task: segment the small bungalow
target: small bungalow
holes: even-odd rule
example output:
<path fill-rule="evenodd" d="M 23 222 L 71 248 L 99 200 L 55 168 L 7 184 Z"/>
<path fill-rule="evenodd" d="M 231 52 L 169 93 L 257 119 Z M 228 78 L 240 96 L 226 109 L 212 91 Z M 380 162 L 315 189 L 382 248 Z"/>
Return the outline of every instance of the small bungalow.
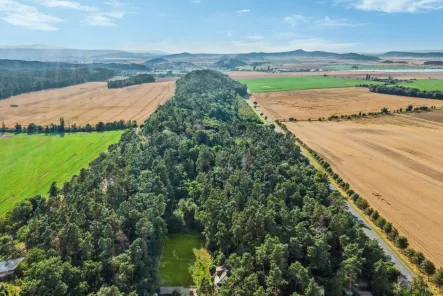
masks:
<path fill-rule="evenodd" d="M 228 279 L 229 277 L 229 270 L 227 267 L 223 266 L 220 266 L 216 268 L 216 271 L 214 275 L 214 285 L 216 290 L 217 290 L 221 287 L 222 283 Z"/>
<path fill-rule="evenodd" d="M 0 263 L 0 281 L 6 280 L 11 276 L 12 276 L 15 270 L 18 266 L 25 258 L 23 257 L 15 259 L 1 262 Z"/>

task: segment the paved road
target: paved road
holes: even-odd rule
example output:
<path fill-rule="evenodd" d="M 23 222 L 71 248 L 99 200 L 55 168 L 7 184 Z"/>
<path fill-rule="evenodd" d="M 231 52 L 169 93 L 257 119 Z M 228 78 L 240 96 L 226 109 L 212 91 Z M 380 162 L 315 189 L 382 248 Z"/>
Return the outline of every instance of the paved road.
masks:
<path fill-rule="evenodd" d="M 405 284 L 403 285 L 409 286 L 415 274 L 410 270 L 390 247 L 372 228 L 363 218 L 353 207 L 348 200 L 346 200 L 347 206 L 347 210 L 353 217 L 356 220 L 360 223 L 365 234 L 371 239 L 375 239 L 379 244 L 395 267 L 400 271 L 402 275 L 399 279 L 399 282 Z M 251 101 L 247 99 L 248 104 L 255 110 L 257 110 L 254 105 Z M 277 132 L 281 133 L 283 131 L 275 124 Z M 331 183 L 330 185 L 331 190 L 337 190 Z M 267 121 L 271 124 L 275 123 L 268 119 Z M 258 115 L 260 116 L 260 111 L 258 111 Z M 303 155 L 307 156 L 302 153 Z"/>

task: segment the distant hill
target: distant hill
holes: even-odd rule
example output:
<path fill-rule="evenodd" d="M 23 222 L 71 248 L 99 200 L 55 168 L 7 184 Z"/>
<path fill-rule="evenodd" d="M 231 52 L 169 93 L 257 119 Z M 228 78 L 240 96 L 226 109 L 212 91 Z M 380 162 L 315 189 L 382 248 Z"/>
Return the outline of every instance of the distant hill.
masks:
<path fill-rule="evenodd" d="M 42 45 L 33 45 L 32 48 L 7 46 L 0 47 L 0 59 L 34 61 L 51 62 L 59 61 L 64 62 L 76 62 L 80 63 L 84 62 L 113 60 L 124 59 L 147 59 L 160 56 L 158 54 L 150 53 L 136 53 L 118 50 L 92 50 L 72 49 L 56 48 L 48 46 L 46 47 Z"/>
<path fill-rule="evenodd" d="M 408 52 L 392 51 L 384 54 L 380 55 L 380 57 L 389 58 L 397 57 L 398 58 L 443 58 L 443 52 Z"/>
<path fill-rule="evenodd" d="M 163 56 L 163 58 L 174 59 L 181 59 L 192 58 L 196 55 L 187 52 L 183 52 L 185 53 L 174 54 Z"/>
<path fill-rule="evenodd" d="M 333 58 L 353 60 L 366 61 L 372 61 L 379 60 L 379 58 L 374 56 L 370 56 L 353 53 L 340 54 L 336 53 L 320 51 L 314 51 L 310 52 L 299 49 L 294 51 L 269 53 L 258 52 L 236 55 L 240 58 L 255 59 L 278 58 Z"/>
<path fill-rule="evenodd" d="M 214 64 L 217 68 L 228 69 L 234 69 L 242 66 L 246 66 L 248 64 L 243 61 L 239 59 L 233 58 L 223 58 L 219 60 Z"/>
<path fill-rule="evenodd" d="M 163 63 L 167 63 L 169 61 L 163 58 L 153 58 L 155 59 L 151 59 L 145 62 L 144 64 L 151 65 Z"/>
<path fill-rule="evenodd" d="M 339 55 L 339 58 L 342 59 L 350 60 L 363 61 L 376 61 L 380 60 L 378 57 L 374 56 L 365 55 L 354 53 L 346 53 L 348 54 L 343 54 Z"/>

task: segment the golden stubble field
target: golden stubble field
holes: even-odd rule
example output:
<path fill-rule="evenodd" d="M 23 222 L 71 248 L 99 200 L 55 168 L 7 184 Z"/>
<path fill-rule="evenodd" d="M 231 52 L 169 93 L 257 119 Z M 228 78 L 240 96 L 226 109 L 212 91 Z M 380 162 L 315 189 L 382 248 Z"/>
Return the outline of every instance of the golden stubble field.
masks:
<path fill-rule="evenodd" d="M 443 197 L 443 122 L 432 122 L 432 113 L 422 114 L 421 118 L 405 115 L 400 115 L 341 122 L 309 122 L 287 123 L 288 128 L 297 136 L 329 162 L 333 168 L 354 190 L 367 199 L 371 206 L 377 210 L 407 237 L 412 247 L 421 251 L 438 266 L 443 266 Z"/>
<path fill-rule="evenodd" d="M 65 119 L 66 124 L 76 125 L 95 124 L 99 122 L 109 122 L 121 120 L 135 120 L 140 124 L 145 120 L 156 110 L 158 106 L 165 103 L 175 92 L 175 81 L 166 81 L 147 84 L 138 85 L 120 89 L 108 89 L 105 82 L 94 82 L 57 89 L 28 93 L 0 101 L 0 122 L 4 122 L 7 127 L 12 127 L 19 123 L 26 126 L 31 122 L 43 126 L 52 123 L 58 124 L 61 116 Z M 18 107 L 11 107 L 11 105 L 18 105 Z"/>
<path fill-rule="evenodd" d="M 367 88 L 353 87 L 350 88 L 316 89 L 310 90 L 290 91 L 253 94 L 251 100 L 257 102 L 263 112 L 272 119 L 288 120 L 291 116 L 298 120 L 316 120 L 321 117 L 327 118 L 333 115 L 347 115 L 372 112 L 379 112 L 381 108 L 385 107 L 392 111 L 401 108 L 406 109 L 407 105 L 420 106 L 432 106 L 443 107 L 443 100 L 438 100 L 417 98 L 371 93 Z"/>

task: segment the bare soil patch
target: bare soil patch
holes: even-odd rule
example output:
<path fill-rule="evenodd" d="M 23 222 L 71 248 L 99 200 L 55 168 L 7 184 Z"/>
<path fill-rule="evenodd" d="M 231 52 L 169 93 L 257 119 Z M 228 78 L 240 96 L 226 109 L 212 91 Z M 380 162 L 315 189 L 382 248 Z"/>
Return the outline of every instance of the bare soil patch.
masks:
<path fill-rule="evenodd" d="M 300 72 L 278 73 L 257 72 L 251 71 L 234 71 L 224 72 L 232 78 L 238 80 L 242 79 L 263 78 L 285 77 L 302 76 L 321 76 L 325 75 L 339 77 L 352 78 L 365 80 L 366 74 L 370 74 L 372 78 L 387 78 L 391 76 L 395 79 L 400 79 L 404 80 L 411 79 L 443 79 L 443 72 L 435 72 L 431 73 L 419 72 L 392 72 L 388 73 L 384 72 L 376 72 L 368 70 L 369 71 L 338 71 L 316 72 Z"/>
<path fill-rule="evenodd" d="M 287 123 L 288 128 L 328 161 L 336 172 L 356 191 L 367 199 L 371 206 L 377 210 L 407 237 L 412 247 L 421 251 L 438 266 L 443 266 L 443 252 L 441 248 L 443 244 L 443 176 L 443 126 L 437 122 L 426 121 L 410 116 L 397 115 L 384 117 L 342 122 L 309 122 Z"/>
<path fill-rule="evenodd" d="M 321 117 L 327 118 L 334 115 L 347 115 L 372 112 L 379 112 L 381 108 L 385 107 L 392 111 L 401 108 L 405 109 L 408 105 L 419 106 L 443 106 L 443 101 L 381 94 L 369 92 L 368 88 L 362 88 L 357 87 L 353 88 L 317 89 L 312 90 L 292 91 L 254 94 L 250 100 L 257 101 L 264 113 L 274 120 L 279 119 L 283 119 L 287 120 L 292 117 L 298 120 L 316 120 Z"/>
<path fill-rule="evenodd" d="M 0 101 L 0 122 L 4 122 L 6 126 L 12 127 L 17 123 L 24 125 L 31 123 L 42 125 L 47 125 L 51 123 L 59 123 L 59 118 L 63 116 L 66 124 L 76 125 L 95 124 L 99 122 L 109 122 L 121 120 L 135 120 L 140 123 L 147 119 L 160 105 L 165 103 L 173 94 L 175 90 L 175 81 L 166 81 L 147 84 L 138 85 L 120 89 L 108 89 L 106 83 L 98 82 L 90 83 L 58 89 L 28 93 Z M 10 104 L 18 104 L 19 108 L 11 108 Z"/>
<path fill-rule="evenodd" d="M 412 113 L 408 115 L 411 116 L 424 120 L 432 121 L 436 122 L 443 123 L 443 110 L 434 110 L 436 111 L 428 112 Z"/>

